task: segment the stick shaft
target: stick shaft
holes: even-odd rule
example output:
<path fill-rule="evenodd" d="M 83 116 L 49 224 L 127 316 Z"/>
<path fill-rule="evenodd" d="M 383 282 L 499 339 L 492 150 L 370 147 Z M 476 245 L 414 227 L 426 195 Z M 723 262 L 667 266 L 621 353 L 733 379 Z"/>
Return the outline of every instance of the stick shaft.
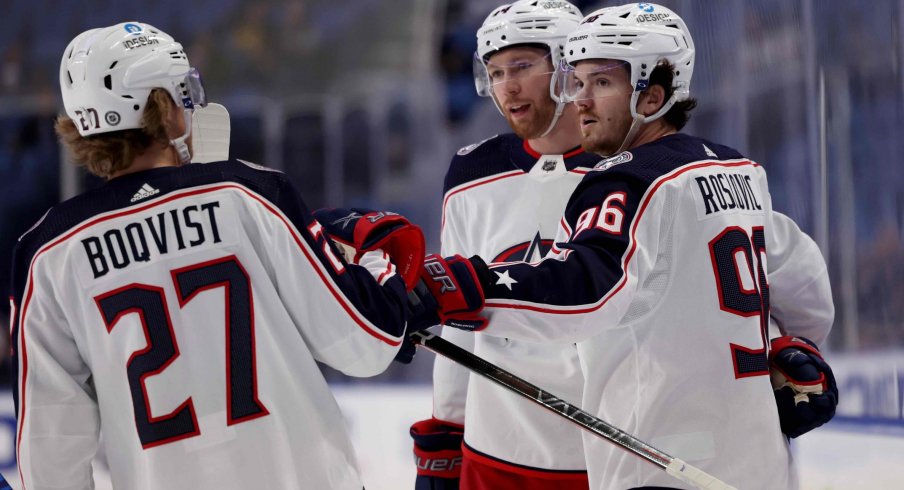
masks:
<path fill-rule="evenodd" d="M 725 484 L 714 477 L 686 463 L 663 452 L 554 395 L 446 340 L 427 331 L 419 331 L 411 334 L 410 338 L 416 343 L 439 355 L 443 356 L 484 377 L 526 398 L 550 411 L 648 461 L 683 481 L 705 489 L 716 490 L 729 490 L 733 488 Z"/>

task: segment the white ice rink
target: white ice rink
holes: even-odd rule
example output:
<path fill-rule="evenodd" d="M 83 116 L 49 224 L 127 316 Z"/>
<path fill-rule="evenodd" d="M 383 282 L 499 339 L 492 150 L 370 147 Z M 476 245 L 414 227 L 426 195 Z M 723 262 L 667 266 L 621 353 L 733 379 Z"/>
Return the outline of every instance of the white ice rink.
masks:
<path fill-rule="evenodd" d="M 429 416 L 432 408 L 432 400 L 429 386 L 367 385 L 339 385 L 333 388 L 344 413 L 358 453 L 359 462 L 367 490 L 407 490 L 413 488 L 414 472 L 408 428 L 411 422 Z M 904 489 L 904 429 L 888 436 L 889 429 L 872 429 L 866 425 L 834 422 L 795 441 L 795 454 L 805 490 L 848 490 L 852 489 L 891 490 Z M 5 423 L 0 438 L 0 461 L 12 461 L 13 436 L 11 424 Z M 5 394 L 1 399 L 7 423 L 12 414 L 11 396 Z M 20 488 L 13 469 L 7 468 L 1 470 L 16 490 Z M 102 475 L 97 476 L 97 490 L 104 490 L 112 488 Z"/>
<path fill-rule="evenodd" d="M 408 430 L 411 421 L 427 417 L 433 408 L 429 387 L 362 387 L 336 389 L 336 395 L 351 425 L 367 490 L 409 490 L 413 488 L 414 474 Z M 904 490 L 904 431 L 892 436 L 873 433 L 860 424 L 839 424 L 828 425 L 804 436 L 794 443 L 796 462 L 800 471 L 803 490 Z M 740 490 L 744 488 L 742 484 L 736 484 Z"/>

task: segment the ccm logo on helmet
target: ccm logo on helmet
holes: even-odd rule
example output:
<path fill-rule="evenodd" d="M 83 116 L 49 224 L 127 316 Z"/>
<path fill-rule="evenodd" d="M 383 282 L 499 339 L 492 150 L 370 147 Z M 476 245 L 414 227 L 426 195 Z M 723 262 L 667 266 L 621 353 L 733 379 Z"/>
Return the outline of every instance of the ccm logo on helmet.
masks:
<path fill-rule="evenodd" d="M 433 281 L 441 283 L 442 287 L 439 293 L 443 294 L 449 291 L 457 291 L 457 287 L 443 266 L 435 257 L 429 260 L 424 262 L 424 268 L 430 275 Z"/>

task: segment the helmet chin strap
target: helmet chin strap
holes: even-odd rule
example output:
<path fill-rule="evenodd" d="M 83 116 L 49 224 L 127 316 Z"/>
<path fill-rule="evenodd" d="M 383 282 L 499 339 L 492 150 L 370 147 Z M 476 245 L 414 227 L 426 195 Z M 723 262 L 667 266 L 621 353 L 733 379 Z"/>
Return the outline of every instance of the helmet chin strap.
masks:
<path fill-rule="evenodd" d="M 645 123 L 647 118 L 639 114 L 633 116 L 632 123 L 622 143 L 617 151 L 612 154 L 614 155 L 618 154 L 629 148 L 633 142 L 641 126 Z"/>
<path fill-rule="evenodd" d="M 556 110 L 546 131 L 537 138 L 542 138 L 548 135 L 553 130 L 557 123 L 565 108 L 567 103 L 562 96 L 556 94 L 556 77 L 555 75 L 550 79 L 549 92 L 550 99 L 556 103 Z"/>
<path fill-rule="evenodd" d="M 565 103 L 561 102 L 556 102 L 557 105 L 556 110 L 546 131 L 537 138 L 542 138 L 548 135 L 553 129 L 556 125 L 565 108 Z"/>
<path fill-rule="evenodd" d="M 184 109 L 183 114 L 186 129 L 184 134 L 177 138 L 170 140 L 170 144 L 176 151 L 181 165 L 183 165 L 191 162 L 192 157 L 190 148 L 186 142 L 187 138 L 191 135 L 192 123 L 192 109 Z"/>
<path fill-rule="evenodd" d="M 674 93 L 656 113 L 649 116 L 645 116 L 637 113 L 635 108 L 639 97 L 639 92 L 635 92 L 632 96 L 631 102 L 632 110 L 632 115 L 633 121 L 622 143 L 617 151 L 611 155 L 616 155 L 628 149 L 634 141 L 637 133 L 643 124 L 651 122 L 663 116 L 676 102 L 676 98 Z"/>

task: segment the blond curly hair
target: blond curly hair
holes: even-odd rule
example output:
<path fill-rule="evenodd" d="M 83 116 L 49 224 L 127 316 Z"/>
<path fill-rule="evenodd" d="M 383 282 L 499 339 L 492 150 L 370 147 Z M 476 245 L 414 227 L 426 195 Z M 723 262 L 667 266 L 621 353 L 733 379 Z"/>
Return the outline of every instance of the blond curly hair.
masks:
<path fill-rule="evenodd" d="M 142 128 L 125 130 L 88 136 L 81 136 L 73 120 L 65 115 L 58 116 L 55 123 L 55 131 L 61 143 L 69 150 L 76 165 L 83 166 L 92 174 L 107 179 L 118 172 L 127 169 L 135 159 L 153 145 L 169 145 L 167 121 L 176 107 L 169 94 L 164 89 L 154 89 L 150 95 L 142 117 Z"/>

